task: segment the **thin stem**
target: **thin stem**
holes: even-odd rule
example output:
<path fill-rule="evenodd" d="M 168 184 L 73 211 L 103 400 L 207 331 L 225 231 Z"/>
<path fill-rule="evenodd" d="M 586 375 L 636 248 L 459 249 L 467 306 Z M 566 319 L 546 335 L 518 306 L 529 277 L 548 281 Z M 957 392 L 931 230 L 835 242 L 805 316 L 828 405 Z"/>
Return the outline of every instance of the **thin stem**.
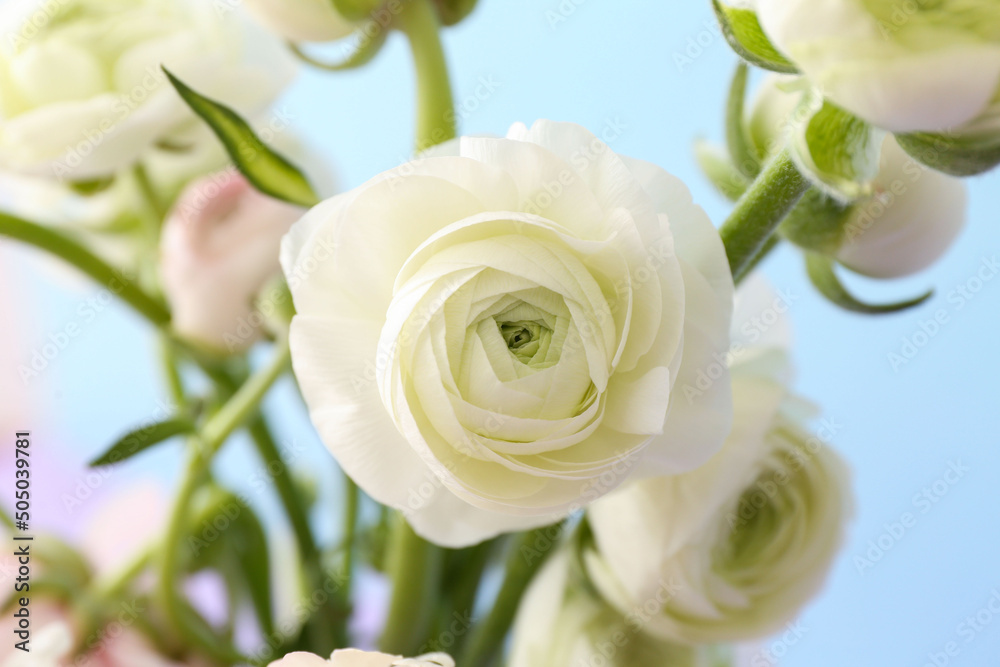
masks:
<path fill-rule="evenodd" d="M 164 328 L 170 323 L 170 314 L 164 305 L 103 260 L 79 243 L 60 232 L 19 218 L 5 213 L 0 213 L 0 235 L 27 243 L 45 251 L 69 263 L 114 293 L 155 326 Z"/>
<path fill-rule="evenodd" d="M 258 417 L 250 423 L 249 432 L 260 457 L 269 468 L 275 462 L 280 464 L 278 471 L 273 477 L 276 490 L 291 524 L 301 559 L 312 571 L 311 579 L 318 579 L 320 559 L 316 543 L 309 524 L 308 511 L 298 490 L 295 486 L 288 465 L 283 459 L 275 443 L 267 424 L 262 418 Z"/>
<path fill-rule="evenodd" d="M 548 526 L 523 533 L 510 545 L 506 560 L 504 581 L 487 617 L 473 629 L 458 664 L 485 667 L 495 662 L 513 620 L 522 596 L 536 573 L 547 558 L 555 549 L 561 527 Z M 539 551 L 537 544 L 548 545 L 546 549 Z"/>
<path fill-rule="evenodd" d="M 447 64 L 440 36 L 440 22 L 431 0 L 411 0 L 397 18 L 397 26 L 408 38 L 416 72 L 418 95 L 417 103 L 418 107 L 416 139 L 416 147 L 418 152 L 456 137 L 456 117 Z"/>
<path fill-rule="evenodd" d="M 160 337 L 160 342 L 164 373 L 171 399 L 181 408 L 186 404 L 187 400 L 182 378 L 179 369 L 179 361 L 177 357 L 177 349 L 167 333 L 163 333 Z"/>
<path fill-rule="evenodd" d="M 243 423 L 257 408 L 264 396 L 273 384 L 290 366 L 290 350 L 287 340 L 280 340 L 275 346 L 274 355 L 268 365 L 250 377 L 208 422 L 203 426 L 200 439 L 205 452 L 212 455 L 231 433 Z"/>
<path fill-rule="evenodd" d="M 206 477 L 213 457 L 230 434 L 256 409 L 268 390 L 289 366 L 290 354 L 287 339 L 277 343 L 273 358 L 267 365 L 248 379 L 203 427 L 199 438 L 193 440 L 190 456 L 180 489 L 177 494 L 164 539 L 159 572 L 159 595 L 163 603 L 167 617 L 185 639 L 202 647 L 217 659 L 230 662 L 245 662 L 245 658 L 230 647 L 223 644 L 208 627 L 197 621 L 197 616 L 177 593 L 176 584 L 181 568 L 181 545 L 188 526 L 189 508 L 193 497 Z"/>
<path fill-rule="evenodd" d="M 397 513 L 390 540 L 388 571 L 392 584 L 392 597 L 384 632 L 380 640 L 380 650 L 394 654 L 413 655 L 425 638 L 433 617 L 433 612 L 437 605 L 436 595 L 439 585 L 443 551 L 416 535 L 403 516 Z"/>
<path fill-rule="evenodd" d="M 133 168 L 133 174 L 144 201 L 150 210 L 150 216 L 156 220 L 155 228 L 157 238 L 159 229 L 170 210 L 169 204 L 161 200 L 160 196 L 155 187 L 144 165 L 140 163 Z"/>
<path fill-rule="evenodd" d="M 145 548 L 134 557 L 123 567 L 117 571 L 95 582 L 94 587 L 99 597 L 106 599 L 113 599 L 120 595 L 134 579 L 150 565 L 154 552 L 153 548 Z"/>
<path fill-rule="evenodd" d="M 787 150 L 783 150 L 769 162 L 737 203 L 733 211 L 720 230 L 734 280 L 740 280 L 773 233 L 810 186 L 810 182 L 797 169 Z"/>
<path fill-rule="evenodd" d="M 345 597 L 350 600 L 350 588 L 353 576 L 354 554 L 354 545 L 360 500 L 360 491 L 357 485 L 350 477 L 345 474 L 344 479 L 345 488 L 344 499 L 344 533 L 341 547 L 343 551 L 343 568 L 342 573 L 346 588 Z"/>

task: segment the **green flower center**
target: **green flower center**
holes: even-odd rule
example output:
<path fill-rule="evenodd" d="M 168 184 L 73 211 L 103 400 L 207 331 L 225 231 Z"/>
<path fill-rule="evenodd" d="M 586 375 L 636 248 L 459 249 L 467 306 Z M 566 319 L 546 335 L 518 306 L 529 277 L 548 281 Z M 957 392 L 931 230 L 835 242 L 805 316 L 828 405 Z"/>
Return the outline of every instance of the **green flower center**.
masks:
<path fill-rule="evenodd" d="M 524 364 L 530 364 L 540 350 L 547 349 L 553 332 L 542 322 L 538 320 L 527 320 L 509 321 L 503 320 L 498 317 L 496 321 L 499 331 L 505 342 L 510 353 L 519 361 Z"/>

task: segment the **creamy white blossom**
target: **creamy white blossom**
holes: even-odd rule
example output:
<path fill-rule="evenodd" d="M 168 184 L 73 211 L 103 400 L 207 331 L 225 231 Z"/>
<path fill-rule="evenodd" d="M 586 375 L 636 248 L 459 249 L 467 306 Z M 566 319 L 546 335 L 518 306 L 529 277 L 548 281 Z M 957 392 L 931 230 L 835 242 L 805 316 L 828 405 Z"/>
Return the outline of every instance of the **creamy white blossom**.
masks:
<path fill-rule="evenodd" d="M 771 292 L 752 283 L 741 289 L 735 319 L 732 379 L 735 413 L 733 430 L 721 452 L 703 466 L 686 474 L 638 481 L 593 504 L 587 512 L 595 544 L 583 554 L 591 580 L 609 602 L 625 613 L 653 602 L 644 626 L 649 633 L 672 641 L 693 644 L 736 641 L 766 636 L 790 620 L 823 583 L 841 541 L 850 506 L 844 464 L 821 437 L 812 435 L 801 425 L 809 407 L 789 394 L 784 324 L 760 328 L 765 314 L 781 309 Z"/>
<path fill-rule="evenodd" d="M 844 265 L 858 273 L 877 278 L 894 278 L 909 275 L 927 268 L 947 252 L 964 227 L 967 216 L 967 188 L 962 179 L 946 175 L 923 166 L 900 148 L 893 136 L 889 135 L 883 140 L 879 161 L 879 170 L 871 185 L 872 194 L 852 203 L 822 239 L 822 247 L 811 248 L 829 253 Z M 749 135 L 761 154 L 768 155 L 781 147 L 784 139 L 798 121 L 797 110 L 806 86 L 802 79 L 771 75 L 762 83 L 748 118 Z M 789 222 L 801 225 L 808 234 L 819 223 L 814 213 L 803 207 Z"/>
<path fill-rule="evenodd" d="M 0 31 L 6 36 L 0 45 L 0 168 L 79 181 L 104 177 L 134 164 L 154 146 L 177 146 L 196 119 L 170 85 L 160 66 L 167 67 L 188 85 L 251 116 L 270 104 L 294 75 L 294 62 L 278 40 L 252 25 L 235 7 L 221 11 L 211 3 L 194 0 L 13 0 L 0 9 Z"/>
<path fill-rule="evenodd" d="M 625 613 L 605 603 L 583 584 L 574 567 L 572 555 L 567 548 L 552 557 L 535 577 L 519 606 L 512 633 L 509 667 L 715 667 L 721 664 L 736 666 L 722 658 L 728 655 L 727 649 L 712 647 L 691 647 L 668 642 L 646 633 L 645 626 L 648 613 L 640 606 Z"/>
<path fill-rule="evenodd" d="M 332 0 L 245 0 L 246 8 L 260 23 L 284 38 L 295 41 L 329 41 L 347 37 L 358 25 L 344 18 L 335 9 Z"/>
<path fill-rule="evenodd" d="M 684 392 L 727 346 L 733 286 L 719 235 L 681 182 L 653 165 L 616 155 L 605 143 L 576 125 L 541 121 L 531 128 L 515 124 L 506 138 L 461 138 L 316 207 L 295 225 L 283 244 L 282 263 L 298 310 L 290 332 L 294 369 L 320 436 L 350 476 L 377 501 L 403 510 L 418 533 L 445 546 L 468 545 L 502 532 L 547 524 L 614 488 L 632 473 L 659 474 L 694 469 L 716 453 L 730 425 L 731 396 L 725 373 L 705 391 Z"/>
<path fill-rule="evenodd" d="M 749 4 L 756 7 L 761 24 L 770 39 L 835 103 L 879 127 L 895 132 L 960 130 L 967 124 L 996 124 L 1000 119 L 995 101 L 1000 90 L 1000 4 L 990 0 L 757 0 Z"/>
<path fill-rule="evenodd" d="M 435 653 L 413 658 L 408 658 L 376 652 L 370 652 L 353 649 L 341 649 L 333 652 L 329 660 L 324 659 L 314 654 L 302 652 L 291 653 L 279 660 L 271 663 L 269 667 L 455 667 L 455 663 L 448 655 L 441 653 Z"/>

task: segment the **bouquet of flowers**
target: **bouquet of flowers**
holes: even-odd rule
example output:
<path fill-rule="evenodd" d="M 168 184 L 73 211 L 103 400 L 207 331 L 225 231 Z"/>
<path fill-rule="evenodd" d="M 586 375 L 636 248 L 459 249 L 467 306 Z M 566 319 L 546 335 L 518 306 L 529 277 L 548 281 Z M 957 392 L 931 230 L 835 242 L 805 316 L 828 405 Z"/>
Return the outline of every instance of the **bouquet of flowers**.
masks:
<path fill-rule="evenodd" d="M 753 642 L 784 631 L 825 581 L 854 509 L 848 474 L 814 405 L 794 392 L 786 300 L 754 269 L 781 242 L 798 249 L 816 295 L 854 313 L 877 315 L 918 307 L 930 294 L 894 303 L 869 303 L 841 282 L 843 271 L 881 279 L 906 277 L 935 263 L 961 231 L 967 210 L 964 179 L 1000 164 L 1000 5 L 990 1 L 712 0 L 720 31 L 741 60 L 729 85 L 724 147 L 697 141 L 695 154 L 706 176 L 733 204 L 730 216 L 714 225 L 681 181 L 661 166 L 618 154 L 604 136 L 559 119 L 513 124 L 504 136 L 460 136 L 441 33 L 475 11 L 473 0 L 9 0 L 0 13 L 0 236 L 28 245 L 101 285 L 103 295 L 133 310 L 159 344 L 169 404 L 153 422 L 130 426 L 90 463 L 95 475 L 170 446 L 185 463 L 170 502 L 141 484 L 102 509 L 77 542 L 32 530 L 32 468 L 46 446 L 29 428 L 15 431 L 13 494 L 4 504 L 4 618 L 13 646 L 0 648 L 0 666 L 272 665 L 276 667 L 699 666 L 774 664 Z M 295 136 L 275 102 L 300 68 L 330 74 L 363 69 L 396 32 L 411 48 L 417 91 L 414 157 L 343 193 L 309 137 Z M 295 472 L 261 402 L 281 379 L 293 384 L 312 426 L 344 476 L 337 500 Z M 261 488 L 280 502 L 282 521 L 264 520 L 256 501 L 218 475 L 217 455 L 242 434 L 266 469 Z M 317 516 L 342 515 L 336 537 L 319 530 Z M 21 364 L 6 392 L 42 369 Z M 767 71 L 747 104 L 751 68 Z"/>

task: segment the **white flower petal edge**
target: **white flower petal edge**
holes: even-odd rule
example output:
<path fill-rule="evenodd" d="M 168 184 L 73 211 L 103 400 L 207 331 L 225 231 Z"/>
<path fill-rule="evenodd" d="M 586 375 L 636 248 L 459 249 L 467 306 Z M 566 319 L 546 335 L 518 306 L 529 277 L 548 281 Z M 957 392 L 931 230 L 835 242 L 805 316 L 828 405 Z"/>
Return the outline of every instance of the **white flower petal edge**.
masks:
<path fill-rule="evenodd" d="M 506 138 L 461 138 L 312 209 L 283 239 L 282 264 L 298 310 L 290 332 L 294 368 L 320 436 L 348 474 L 376 500 L 404 511 L 417 533 L 441 545 L 464 546 L 506 532 L 552 523 L 617 486 L 636 469 L 652 475 L 689 470 L 713 456 L 730 428 L 731 400 L 725 363 L 714 373 L 727 351 L 733 289 L 722 241 L 681 182 L 654 166 L 618 156 L 588 131 L 571 124 L 540 121 L 531 128 L 515 124 Z M 714 381 L 698 389 L 698 377 L 710 373 Z"/>

